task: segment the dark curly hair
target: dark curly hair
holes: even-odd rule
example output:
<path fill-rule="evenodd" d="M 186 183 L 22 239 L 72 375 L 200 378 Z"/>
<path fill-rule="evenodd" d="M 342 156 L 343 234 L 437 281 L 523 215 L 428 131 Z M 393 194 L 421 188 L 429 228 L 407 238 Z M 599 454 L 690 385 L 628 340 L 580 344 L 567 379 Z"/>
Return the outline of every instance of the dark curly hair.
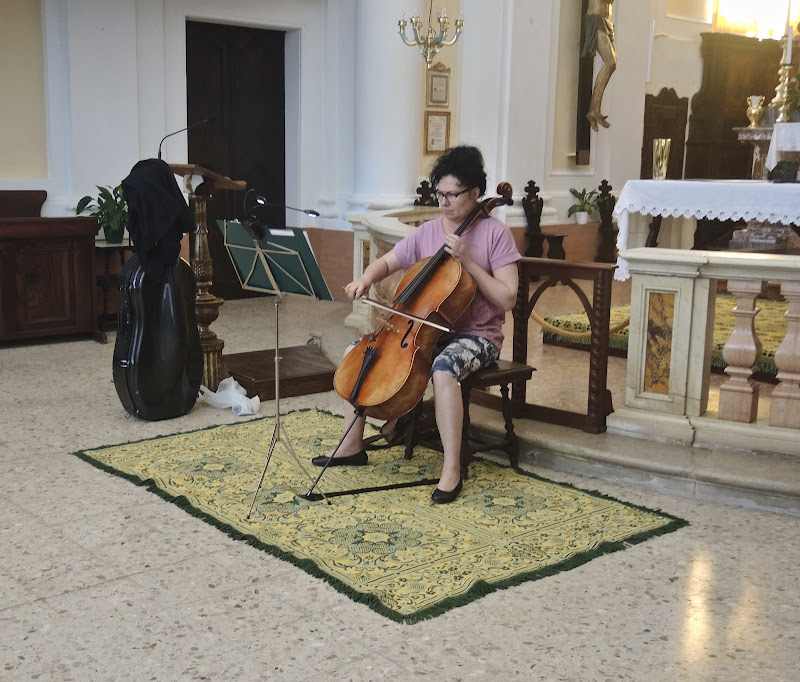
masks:
<path fill-rule="evenodd" d="M 483 164 L 483 158 L 479 149 L 472 146 L 461 145 L 447 150 L 437 159 L 429 175 L 431 185 L 435 188 L 443 177 L 450 175 L 456 177 L 462 186 L 470 188 L 476 187 L 480 188 L 480 197 L 485 193 L 487 180 Z"/>

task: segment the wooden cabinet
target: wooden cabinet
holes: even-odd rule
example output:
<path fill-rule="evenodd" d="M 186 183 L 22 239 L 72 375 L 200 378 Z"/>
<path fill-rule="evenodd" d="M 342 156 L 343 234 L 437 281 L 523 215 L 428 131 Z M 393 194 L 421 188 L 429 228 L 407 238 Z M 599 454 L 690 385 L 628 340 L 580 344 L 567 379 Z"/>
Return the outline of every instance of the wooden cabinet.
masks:
<path fill-rule="evenodd" d="M 672 140 L 668 163 L 666 179 L 679 179 L 683 178 L 684 146 L 688 109 L 688 98 L 679 98 L 673 88 L 663 88 L 657 96 L 645 95 L 645 104 L 642 158 L 640 179 L 652 179 L 653 141 L 658 138 L 668 138 Z"/>
<path fill-rule="evenodd" d="M 71 334 L 90 334 L 96 331 L 94 304 L 95 291 L 94 260 L 96 222 L 95 218 L 0 218 L 0 341 L 17 340 Z"/>
<path fill-rule="evenodd" d="M 701 51 L 703 59 L 703 71 L 701 87 L 692 99 L 687 142 L 684 178 L 689 179 L 749 179 L 751 175 L 752 147 L 739 141 L 735 128 L 748 125 L 746 98 L 750 95 L 764 95 L 766 104 L 773 98 L 778 81 L 778 71 L 781 54 L 780 41 L 765 40 L 723 33 L 703 33 Z"/>

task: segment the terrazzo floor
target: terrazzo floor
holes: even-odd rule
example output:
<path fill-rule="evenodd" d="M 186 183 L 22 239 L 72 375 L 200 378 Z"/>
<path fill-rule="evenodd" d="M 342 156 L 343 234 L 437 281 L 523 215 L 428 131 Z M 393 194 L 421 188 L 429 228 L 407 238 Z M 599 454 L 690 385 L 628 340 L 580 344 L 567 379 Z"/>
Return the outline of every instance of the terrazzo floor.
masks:
<path fill-rule="evenodd" d="M 516 680 L 795 680 L 800 666 L 800 591 L 796 574 L 800 558 L 800 517 L 675 497 L 609 480 L 570 475 L 532 465 L 533 472 L 688 519 L 689 527 L 597 559 L 564 573 L 497 592 L 431 620 L 412 625 L 397 624 L 352 601 L 299 569 L 239 542 L 141 488 L 96 469 L 69 454 L 78 450 L 239 420 L 230 412 L 199 402 L 185 418 L 149 423 L 125 415 L 110 377 L 114 335 L 106 346 L 84 339 L 0 347 L 0 680 Z M 353 333 L 342 325 L 350 305 L 289 297 L 281 307 L 281 346 L 301 345 L 316 333 L 334 363 Z M 225 302 L 213 327 L 231 353 L 274 347 L 274 306 L 264 299 Z M 570 388 L 571 374 L 585 372 L 583 352 L 538 348 L 536 390 L 553 396 L 554 406 L 576 400 L 577 388 Z M 340 412 L 340 401 L 332 392 L 281 400 L 282 412 L 312 406 Z M 615 401 L 624 384 L 624 361 L 612 359 L 609 374 Z M 274 402 L 264 402 L 260 414 L 273 414 Z"/>

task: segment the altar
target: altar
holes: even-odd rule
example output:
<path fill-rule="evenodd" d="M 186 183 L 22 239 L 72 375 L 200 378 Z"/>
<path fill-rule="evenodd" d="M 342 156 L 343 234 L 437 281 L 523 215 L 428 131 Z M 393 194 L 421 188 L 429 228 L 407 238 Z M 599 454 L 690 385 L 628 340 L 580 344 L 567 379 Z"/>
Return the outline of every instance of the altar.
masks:
<path fill-rule="evenodd" d="M 618 225 L 617 247 L 619 251 L 646 246 L 652 218 L 657 217 L 663 218 L 659 236 L 659 246 L 676 249 L 691 249 L 694 244 L 694 235 L 698 219 L 705 218 L 724 220 L 752 220 L 789 225 L 800 225 L 800 183 L 775 183 L 753 180 L 631 180 L 625 184 L 615 205 L 614 212 Z M 627 260 L 619 258 L 615 278 L 626 281 L 630 276 Z"/>
<path fill-rule="evenodd" d="M 798 152 L 800 152 L 800 123 L 786 122 L 781 123 L 775 123 L 771 137 L 765 161 L 765 168 L 771 171 L 780 160 L 798 160 Z"/>

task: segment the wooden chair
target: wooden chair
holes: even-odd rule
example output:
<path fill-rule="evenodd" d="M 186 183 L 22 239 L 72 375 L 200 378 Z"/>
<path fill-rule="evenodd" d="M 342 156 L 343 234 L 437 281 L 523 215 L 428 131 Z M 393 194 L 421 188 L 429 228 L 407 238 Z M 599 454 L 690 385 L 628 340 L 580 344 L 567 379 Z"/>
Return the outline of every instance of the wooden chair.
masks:
<path fill-rule="evenodd" d="M 527 382 L 535 370 L 532 366 L 504 360 L 500 360 L 492 365 L 470 375 L 461 385 L 464 412 L 462 432 L 461 459 L 461 479 L 468 479 L 468 468 L 473 459 L 474 453 L 501 450 L 507 453 L 511 467 L 518 467 L 519 439 L 514 431 L 509 386 L 517 382 Z M 505 433 L 502 440 L 490 442 L 479 441 L 470 435 L 470 421 L 469 410 L 473 389 L 482 390 L 493 386 L 499 386 L 502 398 L 502 412 L 505 424 Z M 438 432 L 433 415 L 432 401 L 420 401 L 404 422 L 399 421 L 396 429 L 402 429 L 404 434 L 406 459 L 411 459 L 414 447 L 421 442 L 437 449 Z"/>

